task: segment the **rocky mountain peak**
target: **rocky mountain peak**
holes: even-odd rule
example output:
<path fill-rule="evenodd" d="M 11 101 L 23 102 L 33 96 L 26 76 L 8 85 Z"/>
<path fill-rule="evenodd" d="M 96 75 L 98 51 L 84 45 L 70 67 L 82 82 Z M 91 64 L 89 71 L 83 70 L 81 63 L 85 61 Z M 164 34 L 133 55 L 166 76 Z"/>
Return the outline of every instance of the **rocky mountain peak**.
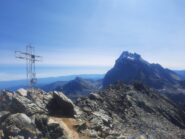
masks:
<path fill-rule="evenodd" d="M 127 52 L 123 52 L 120 57 L 116 60 L 116 62 L 113 68 L 107 72 L 104 78 L 103 82 L 103 86 L 106 87 L 109 85 L 114 84 L 120 81 L 124 83 L 128 84 L 132 83 L 136 81 L 142 82 L 142 83 L 147 85 L 148 86 L 159 89 L 159 88 L 163 88 L 165 86 L 171 86 L 178 83 L 177 82 L 182 79 L 181 78 L 180 76 L 179 76 L 174 72 L 170 70 L 163 68 L 161 65 L 157 64 L 153 64 L 148 62 L 142 58 L 139 54 L 135 53 L 131 53 L 126 51 Z"/>
<path fill-rule="evenodd" d="M 126 61 L 130 61 L 141 62 L 148 63 L 148 62 L 144 60 L 141 56 L 142 55 L 136 54 L 138 53 L 133 53 L 126 51 L 124 51 L 116 61 L 116 63 L 120 64 L 121 63 L 125 62 Z"/>
<path fill-rule="evenodd" d="M 119 58 L 120 59 L 124 59 L 137 60 L 141 59 L 141 56 L 139 54 L 135 53 L 131 53 L 127 51 L 124 51 Z"/>
<path fill-rule="evenodd" d="M 77 76 L 74 80 L 83 81 L 84 79 L 80 77 Z"/>

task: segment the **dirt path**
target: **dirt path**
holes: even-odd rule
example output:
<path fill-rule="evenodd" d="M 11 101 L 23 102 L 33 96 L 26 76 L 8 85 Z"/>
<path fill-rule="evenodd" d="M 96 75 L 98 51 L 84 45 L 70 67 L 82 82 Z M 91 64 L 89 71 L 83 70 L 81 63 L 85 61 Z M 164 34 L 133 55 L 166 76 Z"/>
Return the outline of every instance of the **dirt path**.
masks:
<path fill-rule="evenodd" d="M 66 118 L 54 117 L 50 117 L 49 119 L 49 123 L 56 123 L 60 124 L 60 125 L 64 130 L 67 136 L 71 139 L 91 139 L 87 136 L 83 136 L 85 135 L 80 134 L 75 130 L 74 126 L 77 125 L 78 125 L 78 124 L 77 120 L 76 120 L 72 118 Z"/>

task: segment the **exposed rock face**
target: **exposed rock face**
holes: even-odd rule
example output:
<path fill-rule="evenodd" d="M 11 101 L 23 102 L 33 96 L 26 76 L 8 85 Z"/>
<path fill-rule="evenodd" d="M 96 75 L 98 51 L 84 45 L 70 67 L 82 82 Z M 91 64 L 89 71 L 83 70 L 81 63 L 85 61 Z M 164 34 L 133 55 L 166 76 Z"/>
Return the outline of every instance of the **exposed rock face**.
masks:
<path fill-rule="evenodd" d="M 10 114 L 10 112 L 6 111 L 1 111 L 0 114 L 0 123 L 4 121 Z"/>
<path fill-rule="evenodd" d="M 38 113 L 44 113 L 44 110 L 37 106 L 37 105 L 27 98 L 17 95 L 16 95 L 12 97 L 12 108 L 11 106 L 12 110 L 10 110 L 16 112 L 20 112 L 24 113 L 23 112 L 30 116 Z"/>
<path fill-rule="evenodd" d="M 26 115 L 22 113 L 16 113 L 18 114 L 13 114 L 11 115 L 7 118 L 1 123 L 1 128 L 3 129 L 5 136 L 6 139 L 9 136 L 19 136 L 17 135 L 24 136 L 26 138 L 30 137 L 33 138 L 35 137 L 36 133 L 35 128 L 31 121 L 31 119 Z"/>
<path fill-rule="evenodd" d="M 75 112 L 74 110 L 74 106 L 71 100 L 70 100 L 64 95 L 62 93 L 52 92 L 48 94 L 40 90 L 34 90 L 34 92 L 31 92 L 31 90 L 26 91 L 26 90 L 21 89 L 21 90 L 16 91 L 20 93 L 15 93 L 6 91 L 2 91 L 0 97 L 0 137 L 6 139 L 26 139 L 30 138 L 31 139 L 38 138 L 57 139 L 61 138 L 64 139 L 66 135 L 64 133 L 63 129 L 59 124 L 55 123 L 48 123 L 48 118 L 51 111 L 54 116 L 58 116 L 55 110 L 59 108 L 59 111 L 63 112 L 61 116 L 67 116 L 65 111 L 69 112 L 70 116 L 74 116 Z M 47 109 L 53 100 L 56 100 L 59 105 L 58 107 L 53 110 L 49 109 Z M 68 108 L 67 110 L 65 109 Z"/>
<path fill-rule="evenodd" d="M 9 111 L 13 113 L 19 112 L 20 113 L 25 113 L 30 116 L 35 114 L 38 113 L 45 113 L 45 108 L 42 108 L 40 107 L 31 100 L 27 97 L 29 96 L 25 97 L 23 96 L 18 93 L 6 92 L 4 92 L 1 96 L 1 102 L 0 109 Z"/>
<path fill-rule="evenodd" d="M 28 92 L 28 91 L 22 88 L 20 89 L 18 89 L 17 92 L 19 95 L 26 97 Z"/>
<path fill-rule="evenodd" d="M 75 107 L 72 101 L 68 98 L 62 93 L 59 93 L 55 91 L 54 90 L 53 97 L 49 102 L 47 106 L 48 109 L 50 114 L 54 115 L 70 117 L 74 117 L 75 113 L 76 115 Z"/>
<path fill-rule="evenodd" d="M 38 128 L 42 133 L 45 137 L 49 138 L 53 139 L 52 138 L 56 139 L 61 138 L 63 138 L 64 134 L 64 133 L 63 129 L 59 126 L 60 125 L 55 123 L 49 124 L 48 121 L 48 116 L 44 115 L 36 115 L 35 118 L 35 123 Z"/>
<path fill-rule="evenodd" d="M 27 95 L 23 95 L 22 93 L 16 93 L 5 91 L 1 92 L 0 99 L 0 138 L 5 139 L 74 139 L 87 139 L 95 138 L 102 139 L 135 139 L 139 138 L 154 139 L 185 139 L 185 112 L 183 108 L 157 93 L 153 90 L 147 88 L 141 84 L 134 84 L 134 86 L 128 86 L 119 84 L 93 94 L 92 92 L 87 98 L 79 98 L 75 104 L 61 92 L 55 92 L 46 93 L 41 90 L 27 91 Z"/>
<path fill-rule="evenodd" d="M 134 82 L 137 81 L 138 81 L 148 86 L 159 89 L 164 87 L 165 86 L 171 86 L 178 83 L 182 78 L 174 72 L 170 70 L 163 68 L 161 65 L 157 64 L 152 64 L 144 60 L 140 55 L 135 53 L 123 52 L 120 57 L 116 60 L 116 62 L 114 66 L 111 70 L 107 72 L 103 81 L 103 86 L 106 87 L 112 84 L 114 84 L 118 82 L 118 81 L 129 84 Z"/>
<path fill-rule="evenodd" d="M 90 96 L 89 98 L 78 100 L 76 104 L 80 107 L 83 111 L 82 117 L 86 120 L 88 124 L 85 130 L 79 131 L 88 134 L 94 138 L 117 138 L 121 137 L 130 138 L 136 138 L 143 137 L 151 139 L 170 139 L 177 138 L 181 139 L 185 138 L 185 113 L 183 109 L 166 98 L 161 96 L 157 93 L 152 90 L 146 88 L 140 84 L 135 84 L 135 86 L 127 86 L 121 85 L 113 86 L 105 90 L 98 93 L 98 97 Z"/>

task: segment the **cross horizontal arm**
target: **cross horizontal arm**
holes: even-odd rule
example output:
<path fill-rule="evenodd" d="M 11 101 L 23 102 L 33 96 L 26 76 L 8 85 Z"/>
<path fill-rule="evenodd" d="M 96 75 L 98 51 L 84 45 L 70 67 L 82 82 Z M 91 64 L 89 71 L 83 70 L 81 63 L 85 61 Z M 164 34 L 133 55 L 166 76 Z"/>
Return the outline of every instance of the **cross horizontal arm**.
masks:
<path fill-rule="evenodd" d="M 41 58 L 41 56 L 36 55 L 25 52 L 17 51 L 14 52 L 17 54 L 21 54 L 29 56 Z"/>
<path fill-rule="evenodd" d="M 16 56 L 16 58 L 23 59 L 28 59 L 30 58 L 20 56 Z"/>

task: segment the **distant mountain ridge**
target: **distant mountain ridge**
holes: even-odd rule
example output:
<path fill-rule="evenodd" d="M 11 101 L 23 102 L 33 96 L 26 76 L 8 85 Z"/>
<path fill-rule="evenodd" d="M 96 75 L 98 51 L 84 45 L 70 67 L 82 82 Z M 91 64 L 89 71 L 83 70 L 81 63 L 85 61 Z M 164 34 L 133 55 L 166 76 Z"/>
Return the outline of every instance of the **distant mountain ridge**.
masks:
<path fill-rule="evenodd" d="M 52 90 L 60 91 L 64 92 L 67 96 L 73 100 L 75 100 L 80 97 L 85 96 L 87 96 L 92 92 L 96 91 L 100 89 L 102 85 L 102 80 L 87 79 L 79 77 L 74 78 L 76 79 L 66 82 L 62 81 L 53 83 L 45 86 L 46 87 L 42 88 L 46 90 L 44 91 L 54 91 Z M 49 90 L 46 89 L 47 87 Z"/>
<path fill-rule="evenodd" d="M 185 79 L 185 70 L 174 70 L 174 72 L 175 72 L 179 75 L 183 77 L 184 81 Z"/>
<path fill-rule="evenodd" d="M 81 74 L 77 75 L 71 75 L 63 76 L 55 77 L 39 78 L 38 79 L 37 87 L 41 87 L 41 88 L 46 85 L 49 84 L 60 81 L 69 81 L 75 79 L 76 77 L 80 77 L 86 79 L 100 79 L 104 78 L 104 74 Z M 28 84 L 27 81 L 28 80 L 15 80 L 13 81 L 0 81 L 0 89 L 3 89 L 16 90 L 20 88 L 24 87 L 26 88 Z"/>
<path fill-rule="evenodd" d="M 121 54 L 121 55 L 116 61 L 116 62 L 113 68 L 109 71 L 106 74 L 103 81 L 103 86 L 106 87 L 110 85 L 120 81 L 121 82 L 129 84 L 134 82 L 137 81 L 142 83 L 150 87 L 157 88 L 162 88 L 165 86 L 169 86 L 173 84 L 173 85 L 177 83 L 182 80 L 182 77 L 171 70 L 163 68 L 161 65 L 157 64 L 150 63 L 143 59 L 140 55 L 136 53 L 131 53 L 126 51 Z"/>

